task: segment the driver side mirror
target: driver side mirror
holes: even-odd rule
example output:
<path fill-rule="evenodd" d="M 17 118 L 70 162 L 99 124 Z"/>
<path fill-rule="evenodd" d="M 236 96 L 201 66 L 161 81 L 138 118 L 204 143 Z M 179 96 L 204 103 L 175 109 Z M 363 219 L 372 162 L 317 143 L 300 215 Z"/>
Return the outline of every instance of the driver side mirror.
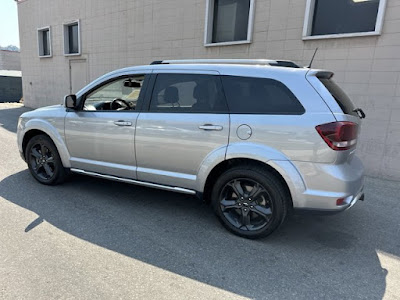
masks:
<path fill-rule="evenodd" d="M 66 108 L 72 109 L 76 109 L 77 101 L 76 95 L 72 94 L 70 95 L 65 96 L 64 100 L 64 104 Z"/>

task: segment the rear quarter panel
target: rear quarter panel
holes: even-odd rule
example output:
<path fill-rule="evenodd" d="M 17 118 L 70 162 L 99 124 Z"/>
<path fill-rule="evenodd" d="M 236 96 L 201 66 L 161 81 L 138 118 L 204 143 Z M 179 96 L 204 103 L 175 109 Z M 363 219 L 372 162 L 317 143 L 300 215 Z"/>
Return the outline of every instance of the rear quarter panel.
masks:
<path fill-rule="evenodd" d="M 331 111 L 315 90 L 306 79 L 306 70 L 300 69 L 278 68 L 261 68 L 245 69 L 241 70 L 228 68 L 221 70 L 221 75 L 242 76 L 268 78 L 278 80 L 288 87 L 304 107 L 305 113 L 301 115 L 293 115 L 251 114 L 231 114 L 231 126 L 229 144 L 226 157 L 240 155 L 235 153 L 235 143 L 243 143 L 244 141 L 239 138 L 237 132 L 239 126 L 245 124 L 251 127 L 252 135 L 245 143 L 256 144 L 274 149 L 278 153 L 280 153 L 280 159 L 284 159 L 296 161 L 308 161 L 324 163 L 333 163 L 336 159 L 336 153 L 329 148 L 319 135 L 315 128 L 318 125 L 325 123 L 334 122 L 335 118 Z"/>

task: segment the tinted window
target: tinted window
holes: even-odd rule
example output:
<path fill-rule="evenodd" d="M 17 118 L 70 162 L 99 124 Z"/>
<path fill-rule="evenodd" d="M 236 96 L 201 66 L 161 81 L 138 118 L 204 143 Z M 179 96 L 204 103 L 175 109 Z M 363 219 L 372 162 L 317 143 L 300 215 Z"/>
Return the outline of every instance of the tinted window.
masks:
<path fill-rule="evenodd" d="M 214 0 L 214 11 L 213 26 L 212 43 L 220 42 L 235 41 L 247 40 L 247 36 L 249 16 L 250 4 L 250 0 Z"/>
<path fill-rule="evenodd" d="M 349 114 L 357 116 L 359 115 L 353 110 L 355 109 L 354 105 L 351 100 L 347 95 L 332 79 L 320 78 L 319 79 L 325 86 L 331 94 L 335 99 L 340 107 L 345 114 Z"/>
<path fill-rule="evenodd" d="M 79 53 L 78 31 L 78 24 L 73 24 L 75 25 L 69 25 L 68 28 L 69 49 L 69 53 L 71 54 L 75 53 Z"/>
<path fill-rule="evenodd" d="M 312 30 L 312 35 L 320 35 L 344 33 L 366 32 L 375 31 L 376 22 L 379 4 L 379 0 L 365 0 L 361 1 L 347 0 L 315 0 L 314 16 Z"/>
<path fill-rule="evenodd" d="M 222 76 L 223 85 L 230 111 L 234 113 L 248 113 L 271 114 L 303 114 L 305 110 L 298 100 L 288 88 L 280 82 L 272 79 L 244 77 Z"/>
<path fill-rule="evenodd" d="M 216 76 L 210 75 L 186 74 L 158 74 L 153 91 L 150 107 L 150 111 L 181 112 L 226 112 L 227 110 L 225 101 L 221 87 L 220 79 Z"/>

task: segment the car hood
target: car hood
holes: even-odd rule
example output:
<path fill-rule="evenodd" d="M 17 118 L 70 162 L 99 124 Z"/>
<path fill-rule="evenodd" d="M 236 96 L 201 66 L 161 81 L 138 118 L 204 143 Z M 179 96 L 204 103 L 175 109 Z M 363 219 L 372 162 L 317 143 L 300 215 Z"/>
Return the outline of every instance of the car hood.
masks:
<path fill-rule="evenodd" d="M 56 116 L 60 116 L 60 114 L 65 115 L 66 111 L 66 108 L 62 105 L 58 104 L 60 105 L 55 105 L 43 107 L 33 110 L 34 111 L 27 112 L 21 115 L 22 118 L 33 118 L 47 116 L 47 117 Z"/>

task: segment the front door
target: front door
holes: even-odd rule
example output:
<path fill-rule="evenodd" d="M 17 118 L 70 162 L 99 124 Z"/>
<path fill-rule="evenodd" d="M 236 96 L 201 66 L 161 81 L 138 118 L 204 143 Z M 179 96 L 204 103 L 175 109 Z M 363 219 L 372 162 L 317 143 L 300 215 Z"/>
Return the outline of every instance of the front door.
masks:
<path fill-rule="evenodd" d="M 200 167 L 210 153 L 218 151 L 224 155 L 228 143 L 229 127 L 229 118 L 225 99 L 223 95 L 219 76 L 215 73 L 201 74 L 179 73 L 159 73 L 156 77 L 152 94 L 149 101 L 149 111 L 141 113 L 138 118 L 136 130 L 136 152 L 138 165 L 137 174 L 139 180 L 186 188 L 195 189 L 196 179 Z"/>
<path fill-rule="evenodd" d="M 67 113 L 65 121 L 65 132 L 67 145 L 71 158 L 71 164 L 72 168 L 104 174 L 127 178 L 136 178 L 136 160 L 134 148 L 135 125 L 139 113 L 136 109 L 142 97 L 142 88 L 146 77 L 142 75 L 134 75 L 127 77 L 127 76 L 101 84 L 82 97 L 80 110 Z"/>

